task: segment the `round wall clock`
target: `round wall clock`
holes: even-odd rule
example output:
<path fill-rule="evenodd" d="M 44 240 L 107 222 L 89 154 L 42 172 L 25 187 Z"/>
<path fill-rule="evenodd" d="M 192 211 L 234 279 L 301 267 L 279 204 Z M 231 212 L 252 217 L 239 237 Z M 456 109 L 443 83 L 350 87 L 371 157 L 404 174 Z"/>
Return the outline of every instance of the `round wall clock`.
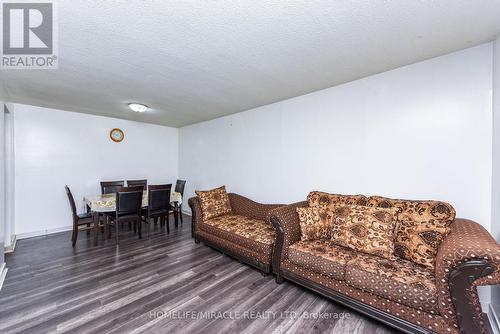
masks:
<path fill-rule="evenodd" d="M 117 128 L 115 128 L 111 130 L 109 135 L 112 141 L 113 140 L 115 142 L 121 142 L 124 138 L 124 133 L 121 129 Z"/>

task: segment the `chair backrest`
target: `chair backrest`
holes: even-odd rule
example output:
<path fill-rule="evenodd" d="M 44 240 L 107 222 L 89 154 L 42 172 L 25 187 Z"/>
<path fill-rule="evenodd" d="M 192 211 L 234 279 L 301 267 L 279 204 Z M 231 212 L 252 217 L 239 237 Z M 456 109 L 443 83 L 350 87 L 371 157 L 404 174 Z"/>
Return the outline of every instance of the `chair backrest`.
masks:
<path fill-rule="evenodd" d="M 137 186 L 135 187 L 120 187 L 116 189 L 116 211 L 117 215 L 127 214 L 131 214 L 136 213 L 140 215 L 142 206 L 143 186 Z"/>
<path fill-rule="evenodd" d="M 71 208 L 73 217 L 75 217 L 77 216 L 77 212 L 75 203 L 74 198 L 68 186 L 66 184 L 65 188 L 68 199 L 70 203 Z"/>
<path fill-rule="evenodd" d="M 147 188 L 147 180 L 145 179 L 141 180 L 127 180 L 127 185 L 128 187 L 137 186 L 143 186 L 144 190 L 148 189 Z"/>
<path fill-rule="evenodd" d="M 185 180 L 178 180 L 176 181 L 175 192 L 179 192 L 183 197 L 184 189 L 186 182 Z"/>
<path fill-rule="evenodd" d="M 103 194 L 107 194 L 116 193 L 116 189 L 119 187 L 123 187 L 124 185 L 124 181 L 102 181 L 101 183 L 100 181 L 101 189 L 101 193 Z"/>
<path fill-rule="evenodd" d="M 163 210 L 161 209 L 168 210 L 170 207 L 170 196 L 172 184 L 164 184 L 162 185 L 150 185 L 148 188 L 148 208 L 150 211 Z"/>

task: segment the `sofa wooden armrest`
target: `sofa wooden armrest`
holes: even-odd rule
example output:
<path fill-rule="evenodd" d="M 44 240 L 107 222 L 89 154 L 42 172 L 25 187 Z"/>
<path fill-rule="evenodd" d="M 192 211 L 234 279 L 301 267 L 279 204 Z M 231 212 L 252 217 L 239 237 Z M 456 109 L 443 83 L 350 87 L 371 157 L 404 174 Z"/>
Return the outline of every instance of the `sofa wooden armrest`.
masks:
<path fill-rule="evenodd" d="M 195 196 L 196 197 L 191 197 L 188 201 L 188 203 L 191 209 L 192 217 L 192 223 L 191 234 L 193 238 L 195 238 L 195 242 L 199 242 L 196 240 L 195 236 L 196 228 L 202 223 L 203 219 L 201 204 L 199 197 Z"/>
<path fill-rule="evenodd" d="M 300 207 L 307 207 L 308 205 L 307 200 L 299 202 L 273 209 L 270 213 L 272 223 L 276 231 L 276 238 L 275 247 L 273 255 L 273 271 L 276 275 L 276 282 L 281 284 L 282 280 L 280 270 L 280 264 L 282 260 L 287 258 L 288 254 L 288 247 L 294 243 L 300 240 L 300 228 L 299 217 L 296 209 Z"/>
<path fill-rule="evenodd" d="M 436 258 L 436 285 L 439 292 L 438 298 L 440 314 L 451 323 L 457 321 L 463 333 L 484 333 L 485 331 L 481 308 L 477 292 L 477 285 L 495 285 L 500 284 L 498 272 L 500 261 L 500 246 L 486 229 L 479 224 L 470 220 L 457 218 L 451 225 L 451 231 L 440 244 Z"/>

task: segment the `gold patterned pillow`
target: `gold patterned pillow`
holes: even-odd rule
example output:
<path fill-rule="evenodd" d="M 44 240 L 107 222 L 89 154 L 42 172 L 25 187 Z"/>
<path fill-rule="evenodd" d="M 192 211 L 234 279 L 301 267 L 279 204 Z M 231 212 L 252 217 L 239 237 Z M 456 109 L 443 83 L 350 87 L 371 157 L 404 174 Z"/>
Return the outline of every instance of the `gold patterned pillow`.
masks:
<path fill-rule="evenodd" d="M 371 196 L 368 201 L 368 205 L 374 207 L 390 207 L 397 208 L 399 212 L 398 217 L 398 226 L 396 231 L 395 246 L 395 255 L 402 258 L 406 259 L 434 270 L 435 264 L 435 260 L 439 246 L 443 240 L 450 231 L 450 225 L 455 218 L 456 212 L 454 208 L 448 203 L 436 201 L 418 201 L 391 199 L 378 196 Z"/>
<path fill-rule="evenodd" d="M 332 210 L 334 210 L 337 205 L 359 205 L 363 206 L 367 205 L 367 197 L 363 195 L 349 195 L 331 194 L 323 192 L 317 191 L 313 191 L 308 194 L 307 200 L 309 207 L 323 207 Z"/>
<path fill-rule="evenodd" d="M 200 198 L 203 215 L 203 220 L 207 220 L 230 213 L 231 209 L 229 198 L 226 191 L 225 186 L 221 186 L 221 187 L 206 191 L 195 191 L 196 195 Z"/>
<path fill-rule="evenodd" d="M 333 213 L 332 242 L 338 245 L 356 250 L 357 251 L 390 259 L 395 259 L 394 254 L 394 234 L 397 221 L 397 209 L 387 208 L 376 208 L 352 205 L 354 206 L 341 205 L 336 207 Z"/>
<path fill-rule="evenodd" d="M 330 239 L 331 235 L 333 220 L 333 216 L 332 211 L 327 210 L 323 208 L 315 207 L 307 207 L 305 208 L 298 208 L 296 209 L 299 216 L 300 229 L 301 233 L 301 240 L 303 241 L 323 239 Z"/>

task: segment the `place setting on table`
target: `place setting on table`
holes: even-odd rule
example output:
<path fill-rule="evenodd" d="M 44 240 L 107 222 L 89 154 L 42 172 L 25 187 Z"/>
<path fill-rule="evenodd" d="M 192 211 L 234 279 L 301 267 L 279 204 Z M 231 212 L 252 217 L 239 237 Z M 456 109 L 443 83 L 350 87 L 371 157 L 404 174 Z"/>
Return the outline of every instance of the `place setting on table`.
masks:
<path fill-rule="evenodd" d="M 94 244 L 97 245 L 99 230 L 101 226 L 104 230 L 104 234 L 111 238 L 111 226 L 115 226 L 116 242 L 119 243 L 118 234 L 118 224 L 125 223 L 134 224 L 134 231 L 139 230 L 139 238 L 142 238 L 142 223 L 146 223 L 149 237 L 150 223 L 160 221 L 160 226 L 165 225 L 169 233 L 169 215 L 173 213 L 175 227 L 178 227 L 179 216 L 182 224 L 182 205 L 185 180 L 177 180 L 175 187 L 172 192 L 172 184 L 147 185 L 147 180 L 128 180 L 126 188 L 124 181 L 101 181 L 101 194 L 83 196 L 83 203 L 87 213 L 77 214 L 73 197 L 67 185 L 66 190 L 73 212 L 73 246 L 75 245 L 79 231 L 86 230 L 89 234 L 92 229 L 94 233 Z"/>

